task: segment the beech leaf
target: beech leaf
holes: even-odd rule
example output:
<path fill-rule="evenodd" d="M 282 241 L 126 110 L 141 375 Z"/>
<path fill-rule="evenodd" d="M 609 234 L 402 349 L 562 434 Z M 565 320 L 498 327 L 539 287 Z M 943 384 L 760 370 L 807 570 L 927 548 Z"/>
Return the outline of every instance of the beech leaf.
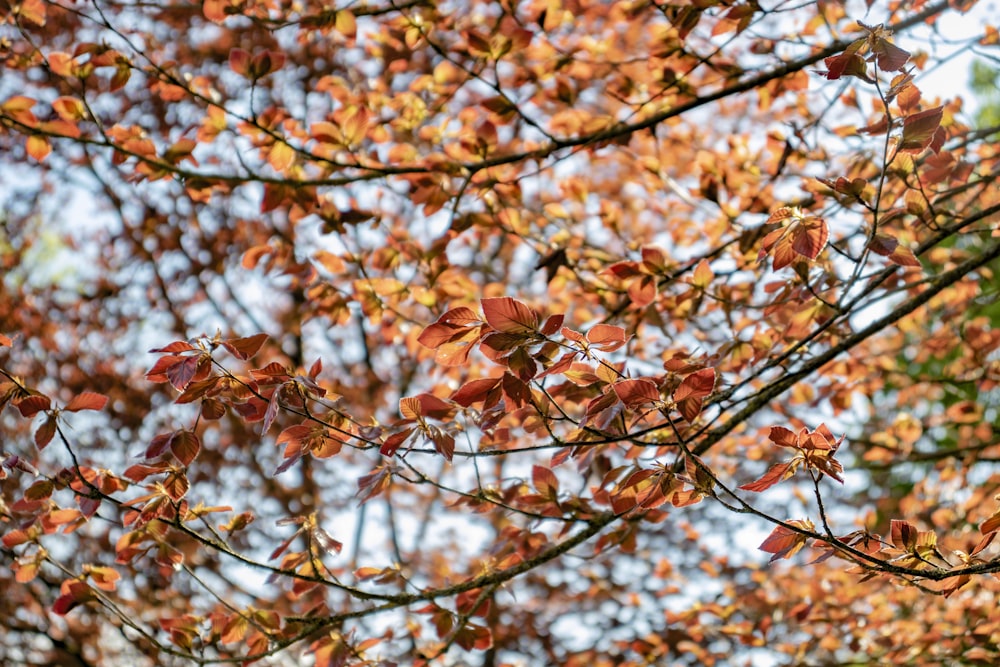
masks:
<path fill-rule="evenodd" d="M 103 409 L 109 401 L 108 397 L 102 394 L 91 392 L 83 392 L 71 399 L 64 409 L 66 411 L 75 412 L 85 410 L 93 410 L 98 411 Z"/>
<path fill-rule="evenodd" d="M 644 379 L 626 379 L 612 385 L 613 390 L 620 400 L 627 406 L 631 408 L 650 403 L 654 403 L 662 401 L 658 387 L 652 381 Z"/>
<path fill-rule="evenodd" d="M 539 320 L 537 313 L 526 305 L 510 297 L 500 297 L 498 298 L 489 298 L 481 300 L 484 316 L 487 323 L 495 330 L 503 333 L 518 334 L 535 334 L 538 328 Z"/>
<path fill-rule="evenodd" d="M 931 144 L 943 118 L 943 107 L 937 107 L 910 115 L 904 119 L 902 136 L 899 147 L 902 151 L 913 152 L 920 152 Z"/>

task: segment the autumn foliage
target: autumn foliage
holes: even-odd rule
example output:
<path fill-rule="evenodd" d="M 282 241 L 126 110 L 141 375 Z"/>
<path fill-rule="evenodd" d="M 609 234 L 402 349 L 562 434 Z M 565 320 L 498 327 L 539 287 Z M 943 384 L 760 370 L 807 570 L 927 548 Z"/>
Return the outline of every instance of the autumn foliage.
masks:
<path fill-rule="evenodd" d="M 972 128 L 961 88 L 930 93 L 924 81 L 959 51 L 994 54 L 1000 38 L 975 1 L 841 2 L 514 0 L 370 0 L 366 2 L 10 0 L 0 3 L 0 446 L 0 664 L 76 666 L 229 664 L 304 665 L 997 664 L 1000 660 L 1000 471 L 1000 128 Z M 980 30 L 970 40 L 949 33 L 959 21 Z"/>

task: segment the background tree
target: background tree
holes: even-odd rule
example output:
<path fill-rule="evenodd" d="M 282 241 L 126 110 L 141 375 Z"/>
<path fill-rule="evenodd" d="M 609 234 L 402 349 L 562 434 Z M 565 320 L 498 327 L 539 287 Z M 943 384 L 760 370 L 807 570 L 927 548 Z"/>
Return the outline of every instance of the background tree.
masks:
<path fill-rule="evenodd" d="M 994 128 L 1000 124 L 1000 68 L 993 62 L 981 59 L 977 59 L 972 63 L 970 85 L 973 91 L 979 99 L 981 106 L 977 114 L 978 125 L 983 129 Z"/>
<path fill-rule="evenodd" d="M 0 297 L 2 436 L 2 664 L 299 664 L 304 653 L 318 665 L 477 664 L 611 665 L 749 663 L 996 664 L 997 620 L 998 437 L 998 145 L 964 123 L 961 100 L 923 95 L 920 75 L 966 47 L 938 27 L 945 16 L 978 10 L 973 2 L 832 3 L 507 1 L 388 0 L 330 6 L 264 0 L 24 2 L 0 4 L 3 278 Z M 977 46 L 995 50 L 998 31 L 986 24 Z"/>

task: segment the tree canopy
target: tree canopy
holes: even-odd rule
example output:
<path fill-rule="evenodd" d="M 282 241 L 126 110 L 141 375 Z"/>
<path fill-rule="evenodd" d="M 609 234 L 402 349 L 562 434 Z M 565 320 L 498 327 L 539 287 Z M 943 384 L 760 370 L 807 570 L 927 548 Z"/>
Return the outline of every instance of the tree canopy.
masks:
<path fill-rule="evenodd" d="M 995 60 L 1000 36 L 974 1 L 796 2 L 745 0 L 377 0 L 319 3 L 272 0 L 6 0 L 0 4 L 0 447 L 0 663 L 7 665 L 336 665 L 997 664 L 1000 551 L 1000 197 L 997 127 L 972 127 L 958 86 L 946 96 L 921 90 L 923 78 L 966 50 Z M 960 40 L 946 26 L 976 20 L 980 34 Z"/>

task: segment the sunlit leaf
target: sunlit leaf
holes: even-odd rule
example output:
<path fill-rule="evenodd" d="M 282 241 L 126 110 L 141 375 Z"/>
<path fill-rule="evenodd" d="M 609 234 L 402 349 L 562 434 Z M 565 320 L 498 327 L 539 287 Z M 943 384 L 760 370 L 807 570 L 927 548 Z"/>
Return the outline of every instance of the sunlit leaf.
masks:
<path fill-rule="evenodd" d="M 483 299 L 481 303 L 486 321 L 491 327 L 499 332 L 517 334 L 532 334 L 537 331 L 539 322 L 537 313 L 524 304 L 509 297 Z"/>

